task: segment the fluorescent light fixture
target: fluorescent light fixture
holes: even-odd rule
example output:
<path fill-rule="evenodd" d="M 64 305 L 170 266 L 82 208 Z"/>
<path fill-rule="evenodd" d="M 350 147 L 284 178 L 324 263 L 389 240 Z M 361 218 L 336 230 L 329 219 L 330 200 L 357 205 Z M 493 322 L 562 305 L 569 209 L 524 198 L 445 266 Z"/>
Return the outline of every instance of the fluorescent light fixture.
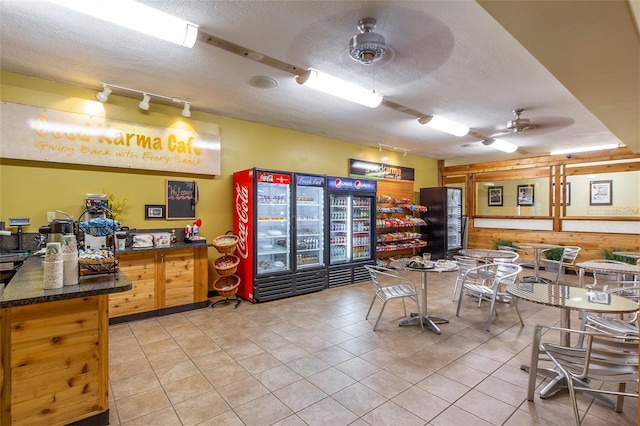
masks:
<path fill-rule="evenodd" d="M 436 115 L 429 115 L 418 118 L 418 122 L 421 124 L 426 125 L 431 128 L 438 130 L 445 133 L 460 137 L 467 135 L 470 131 L 469 127 L 462 125 Z"/>
<path fill-rule="evenodd" d="M 108 98 L 112 91 L 107 85 L 103 85 L 103 91 L 96 94 L 96 98 L 101 102 L 104 103 L 108 101 Z"/>
<path fill-rule="evenodd" d="M 191 116 L 190 109 L 190 104 L 189 102 L 185 102 L 184 105 L 184 107 L 182 111 L 182 116 L 187 118 Z"/>
<path fill-rule="evenodd" d="M 600 150 L 615 149 L 619 147 L 619 143 L 610 143 L 612 144 L 607 144 L 591 146 L 587 146 L 555 150 L 550 152 L 550 155 L 558 155 L 575 153 L 584 152 L 596 151 Z"/>
<path fill-rule="evenodd" d="M 320 72 L 311 68 L 294 78 L 298 83 L 340 98 L 372 108 L 379 106 L 383 99 L 383 95 L 329 75 Z"/>
<path fill-rule="evenodd" d="M 198 26 L 192 23 L 170 15 L 148 6 L 131 0 L 111 0 L 107 1 L 97 0 L 48 0 L 59 5 L 142 33 L 183 46 L 191 48 L 195 45 L 198 33 Z"/>
<path fill-rule="evenodd" d="M 482 144 L 507 153 L 514 153 L 517 149 L 517 145 L 513 144 L 500 139 L 487 139 L 482 141 Z"/>
<path fill-rule="evenodd" d="M 149 105 L 150 97 L 148 94 L 144 93 L 143 95 L 143 99 L 139 104 L 139 108 L 146 111 L 149 109 Z"/>

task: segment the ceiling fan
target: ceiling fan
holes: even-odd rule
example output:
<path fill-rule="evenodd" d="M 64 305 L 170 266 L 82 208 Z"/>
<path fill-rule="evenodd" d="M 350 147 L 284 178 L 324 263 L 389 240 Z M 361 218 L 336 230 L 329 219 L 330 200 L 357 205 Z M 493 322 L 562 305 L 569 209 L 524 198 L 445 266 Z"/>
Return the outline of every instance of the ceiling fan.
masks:
<path fill-rule="evenodd" d="M 535 129 L 538 125 L 531 124 L 530 120 L 525 118 L 521 118 L 522 113 L 526 110 L 522 109 L 516 109 L 512 111 L 512 112 L 516 119 L 508 121 L 505 130 L 502 131 L 496 134 L 491 135 L 491 138 L 504 135 L 511 133 L 518 134 L 522 133 L 528 130 Z"/>

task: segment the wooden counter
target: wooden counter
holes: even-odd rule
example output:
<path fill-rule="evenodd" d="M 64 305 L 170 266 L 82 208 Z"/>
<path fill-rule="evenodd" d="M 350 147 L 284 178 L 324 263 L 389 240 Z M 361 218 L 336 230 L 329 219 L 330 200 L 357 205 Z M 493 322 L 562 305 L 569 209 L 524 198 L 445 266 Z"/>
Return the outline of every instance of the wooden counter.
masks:
<path fill-rule="evenodd" d="M 108 295 L 131 290 L 131 281 L 122 273 L 115 275 L 98 275 L 81 277 L 80 284 L 46 291 L 43 286 L 43 267 L 41 258 L 32 257 L 27 259 L 0 296 L 0 340 L 2 344 L 0 370 L 0 425 L 62 425 L 74 422 L 96 425 L 108 425 Z"/>
<path fill-rule="evenodd" d="M 194 309 L 208 307 L 208 260 L 207 249 L 212 244 L 199 244 L 179 243 L 165 248 L 136 248 L 117 252 L 120 271 L 126 274 L 132 281 L 132 292 L 109 295 L 109 312 L 111 324 Z"/>

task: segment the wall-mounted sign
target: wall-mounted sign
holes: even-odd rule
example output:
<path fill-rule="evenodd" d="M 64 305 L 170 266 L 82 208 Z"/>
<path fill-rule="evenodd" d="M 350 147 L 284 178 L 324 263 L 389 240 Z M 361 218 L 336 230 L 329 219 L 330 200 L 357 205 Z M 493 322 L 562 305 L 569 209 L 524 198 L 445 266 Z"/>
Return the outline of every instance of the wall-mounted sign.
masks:
<path fill-rule="evenodd" d="M 175 128 L 165 128 L 134 123 L 83 114 L 60 111 L 2 101 L 2 116 L 0 157 L 4 158 L 125 168 L 214 175 L 220 175 L 220 140 L 218 135 L 202 134 L 185 129 L 186 125 L 177 120 Z"/>
<path fill-rule="evenodd" d="M 353 177 L 365 177 L 369 179 L 388 180 L 403 180 L 414 181 L 414 169 L 405 167 L 364 161 L 353 159 L 349 159 L 349 175 Z"/>

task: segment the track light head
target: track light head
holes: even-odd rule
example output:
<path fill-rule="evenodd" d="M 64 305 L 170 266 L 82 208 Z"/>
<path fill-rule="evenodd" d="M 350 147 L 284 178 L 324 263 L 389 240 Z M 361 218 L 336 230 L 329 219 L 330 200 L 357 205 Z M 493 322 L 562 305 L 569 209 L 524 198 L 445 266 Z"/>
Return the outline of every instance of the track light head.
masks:
<path fill-rule="evenodd" d="M 191 116 L 190 107 L 190 103 L 188 102 L 184 102 L 184 107 L 182 111 L 182 116 L 187 118 Z"/>
<path fill-rule="evenodd" d="M 143 110 L 148 111 L 149 109 L 149 105 L 150 97 L 148 94 L 144 93 L 143 94 L 143 98 L 141 102 L 139 104 L 139 108 Z"/>
<path fill-rule="evenodd" d="M 108 101 L 108 98 L 112 91 L 107 85 L 103 85 L 103 90 L 100 92 L 96 94 L 96 98 L 101 102 L 104 103 Z"/>

